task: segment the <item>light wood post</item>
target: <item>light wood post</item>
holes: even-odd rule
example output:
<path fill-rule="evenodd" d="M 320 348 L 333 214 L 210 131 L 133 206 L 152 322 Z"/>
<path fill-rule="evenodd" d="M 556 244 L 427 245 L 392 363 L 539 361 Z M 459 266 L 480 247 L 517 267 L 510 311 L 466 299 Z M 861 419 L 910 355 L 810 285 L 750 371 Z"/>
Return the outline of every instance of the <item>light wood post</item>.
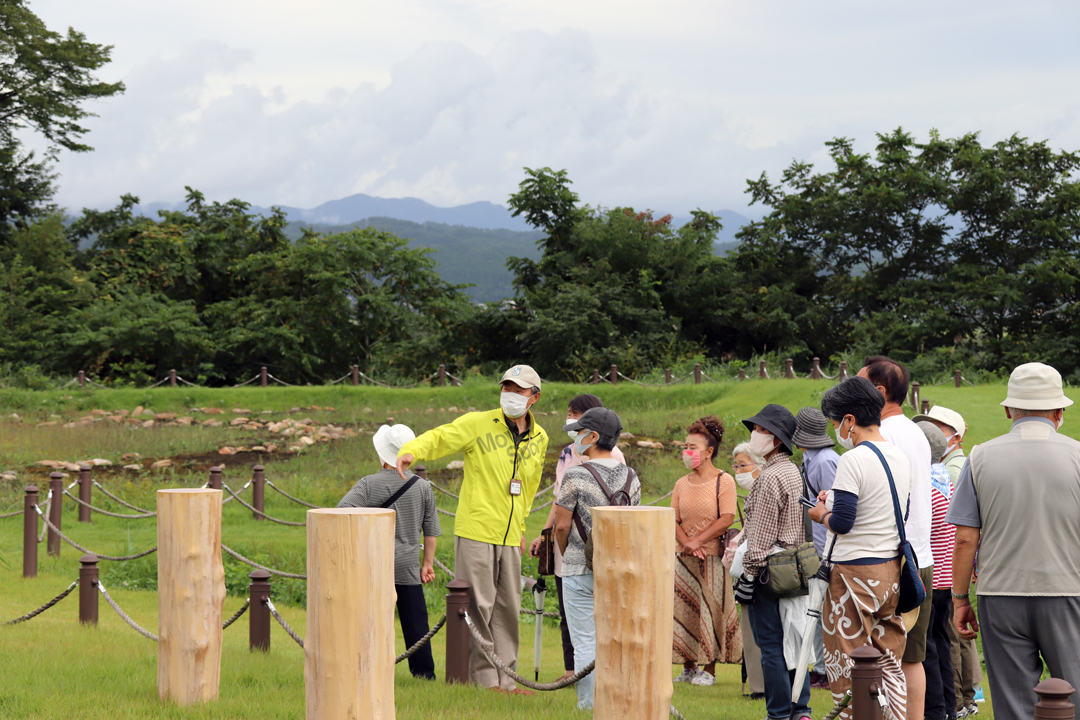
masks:
<path fill-rule="evenodd" d="M 393 510 L 365 508 L 327 508 L 307 511 L 307 616 L 305 643 L 306 720 L 395 720 L 394 683 L 394 537 L 395 515 Z"/>
<path fill-rule="evenodd" d="M 673 691 L 670 660 L 673 629 L 675 514 L 672 508 L 642 507 L 592 507 L 594 554 L 594 600 L 596 628 L 596 661 L 593 717 L 597 720 L 667 720 Z"/>
<path fill-rule="evenodd" d="M 223 606 L 226 592 L 221 552 L 222 491 L 210 489 L 173 489 L 157 491 L 159 631 L 158 656 L 158 697 L 186 705 L 217 699 L 219 691 L 222 639 Z"/>

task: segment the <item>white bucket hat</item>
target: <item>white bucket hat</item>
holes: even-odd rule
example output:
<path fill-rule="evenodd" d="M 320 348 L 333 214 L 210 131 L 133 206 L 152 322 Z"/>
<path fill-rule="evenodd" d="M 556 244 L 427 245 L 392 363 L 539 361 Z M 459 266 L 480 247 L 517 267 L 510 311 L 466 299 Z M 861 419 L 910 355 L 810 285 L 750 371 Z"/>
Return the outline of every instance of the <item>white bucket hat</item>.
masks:
<path fill-rule="evenodd" d="M 929 420 L 935 421 L 952 427 L 962 440 L 966 430 L 966 425 L 962 416 L 958 412 L 935 404 L 927 413 L 915 415 L 912 419 L 916 423 Z"/>
<path fill-rule="evenodd" d="M 1008 396 L 1000 405 L 1025 410 L 1054 410 L 1070 406 L 1074 403 L 1063 394 L 1061 375 L 1053 367 L 1040 363 L 1025 363 L 1012 370 L 1008 385 Z"/>
<path fill-rule="evenodd" d="M 392 426 L 386 425 L 380 426 L 373 438 L 373 443 L 377 454 L 384 463 L 396 467 L 398 453 L 401 447 L 415 438 L 415 433 L 407 426 L 402 424 Z"/>

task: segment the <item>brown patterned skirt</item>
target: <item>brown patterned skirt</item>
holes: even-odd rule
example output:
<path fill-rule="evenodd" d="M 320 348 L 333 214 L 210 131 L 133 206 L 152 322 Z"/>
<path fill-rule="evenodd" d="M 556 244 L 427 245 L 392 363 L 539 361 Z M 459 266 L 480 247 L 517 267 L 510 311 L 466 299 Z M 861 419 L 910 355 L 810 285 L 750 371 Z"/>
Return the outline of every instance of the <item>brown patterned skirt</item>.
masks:
<path fill-rule="evenodd" d="M 672 662 L 678 664 L 693 662 L 703 665 L 714 663 L 740 663 L 742 655 L 742 638 L 740 630 L 738 608 L 734 600 L 731 578 L 723 566 L 719 556 L 709 556 L 704 560 L 679 553 L 676 558 L 675 571 L 674 632 Z"/>

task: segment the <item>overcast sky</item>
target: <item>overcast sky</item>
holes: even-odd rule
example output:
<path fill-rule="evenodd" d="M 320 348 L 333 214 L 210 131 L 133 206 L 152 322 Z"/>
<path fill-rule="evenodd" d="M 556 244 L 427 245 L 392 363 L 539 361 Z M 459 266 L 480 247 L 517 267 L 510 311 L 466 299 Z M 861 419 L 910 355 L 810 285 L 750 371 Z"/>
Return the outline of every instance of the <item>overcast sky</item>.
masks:
<path fill-rule="evenodd" d="M 186 2 L 30 0 L 30 6 L 54 31 L 73 26 L 92 41 L 116 46 L 101 79 L 125 81 L 125 95 L 95 104 L 88 141 L 94 153 L 61 155 L 59 202 L 69 209 L 112 206 L 123 192 L 149 201 L 182 199 L 187 184 L 215 199 L 309 207 L 358 192 L 383 197 L 415 196 L 444 207 L 483 199 L 502 204 L 523 178 L 522 166 L 566 168 L 584 202 L 686 214 L 693 208 L 746 210 L 745 180 L 764 171 L 775 177 L 795 158 L 823 163 L 823 143 L 836 136 L 853 137 L 862 151 L 871 149 L 875 134 L 901 126 L 924 139 L 932 127 L 949 137 L 976 130 L 990 143 L 1014 133 L 1080 151 L 1080 2 L 799 2 L 519 0 L 190 0 Z"/>

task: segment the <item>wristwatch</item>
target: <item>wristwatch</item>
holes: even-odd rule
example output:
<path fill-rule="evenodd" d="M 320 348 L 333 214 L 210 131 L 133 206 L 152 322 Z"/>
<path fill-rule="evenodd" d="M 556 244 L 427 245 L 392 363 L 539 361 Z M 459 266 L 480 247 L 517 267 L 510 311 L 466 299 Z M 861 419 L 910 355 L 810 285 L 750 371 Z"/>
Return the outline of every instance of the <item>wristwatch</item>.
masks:
<path fill-rule="evenodd" d="M 961 594 L 954 592 L 951 593 L 953 598 L 963 600 L 969 599 L 970 591 Z"/>

